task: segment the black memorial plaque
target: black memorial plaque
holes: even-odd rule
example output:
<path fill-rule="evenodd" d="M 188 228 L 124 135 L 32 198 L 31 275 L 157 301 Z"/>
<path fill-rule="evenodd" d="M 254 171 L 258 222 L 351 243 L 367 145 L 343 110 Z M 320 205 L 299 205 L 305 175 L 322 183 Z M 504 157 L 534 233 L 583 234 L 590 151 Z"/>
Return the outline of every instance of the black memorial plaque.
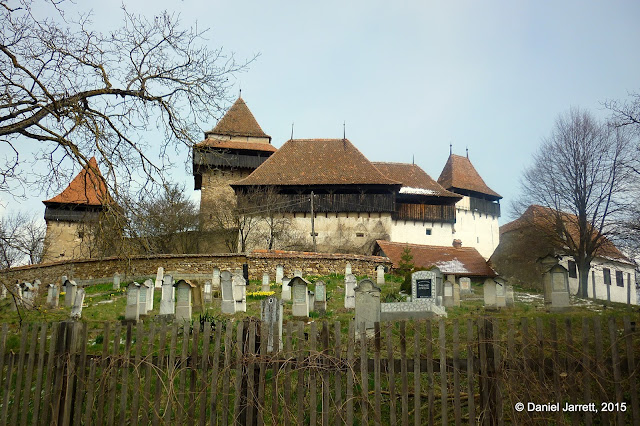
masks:
<path fill-rule="evenodd" d="M 416 282 L 416 298 L 432 298 L 432 279 L 417 279 Z"/>

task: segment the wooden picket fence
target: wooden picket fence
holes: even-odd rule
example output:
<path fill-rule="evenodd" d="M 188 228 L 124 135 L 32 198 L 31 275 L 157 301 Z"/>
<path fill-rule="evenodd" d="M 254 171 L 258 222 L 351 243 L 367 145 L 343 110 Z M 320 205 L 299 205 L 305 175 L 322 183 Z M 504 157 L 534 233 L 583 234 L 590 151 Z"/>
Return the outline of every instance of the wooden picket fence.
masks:
<path fill-rule="evenodd" d="M 252 321 L 182 324 L 152 323 L 144 325 L 105 324 L 97 328 L 84 323 L 25 324 L 14 334 L 4 323 L 0 338 L 0 424 L 22 425 L 205 424 L 289 425 L 296 424 L 326 425 L 519 424 L 640 424 L 638 389 L 640 338 L 636 318 L 577 318 L 554 316 L 549 318 L 497 320 L 491 318 L 383 323 L 369 331 L 341 322 L 286 323 L 281 337 L 275 334 L 275 349 L 282 338 L 283 350 L 267 353 L 267 329 L 264 323 Z M 527 411 L 529 402 L 539 404 L 593 403 L 597 412 Z M 517 403 L 524 403 L 525 409 L 519 412 Z"/>

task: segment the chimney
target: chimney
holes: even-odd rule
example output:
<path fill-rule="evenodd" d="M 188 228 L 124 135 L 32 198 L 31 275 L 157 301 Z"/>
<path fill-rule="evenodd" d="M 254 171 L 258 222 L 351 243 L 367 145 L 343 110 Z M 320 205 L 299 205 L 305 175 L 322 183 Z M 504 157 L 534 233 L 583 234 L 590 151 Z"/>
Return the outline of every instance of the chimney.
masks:
<path fill-rule="evenodd" d="M 454 239 L 452 244 L 454 248 L 461 248 L 462 246 L 462 241 L 459 239 Z"/>

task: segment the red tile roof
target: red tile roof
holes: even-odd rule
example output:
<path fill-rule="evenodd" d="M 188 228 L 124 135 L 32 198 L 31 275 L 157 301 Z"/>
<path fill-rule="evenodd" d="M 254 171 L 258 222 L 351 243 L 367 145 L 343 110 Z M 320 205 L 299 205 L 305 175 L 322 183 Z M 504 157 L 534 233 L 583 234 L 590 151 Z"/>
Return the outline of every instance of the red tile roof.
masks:
<path fill-rule="evenodd" d="M 531 205 L 527 209 L 519 218 L 500 227 L 499 231 L 500 235 L 525 228 L 530 227 L 535 227 L 539 229 L 541 235 L 552 236 L 557 236 L 556 225 L 556 220 L 560 219 L 564 220 L 567 230 L 571 235 L 574 241 L 579 241 L 579 233 L 577 225 L 577 219 L 576 215 L 560 212 L 560 215 L 556 210 L 538 205 Z M 596 251 L 597 256 L 620 261 L 625 263 L 634 264 L 633 262 L 620 252 L 613 242 L 604 237 L 603 241 L 600 246 Z M 557 249 L 561 250 L 565 244 L 559 240 L 554 242 Z"/>
<path fill-rule="evenodd" d="M 265 134 L 242 98 L 240 96 L 223 117 L 211 131 L 206 133 L 206 137 L 212 134 L 216 135 L 235 136 L 262 137 L 272 138 Z"/>
<path fill-rule="evenodd" d="M 418 165 L 407 163 L 373 162 L 373 165 L 386 176 L 391 179 L 401 182 L 403 187 L 400 191 L 406 190 L 406 193 L 415 193 L 425 195 L 456 198 L 460 199 L 462 197 L 452 192 L 448 191 L 435 181 L 422 169 Z"/>
<path fill-rule="evenodd" d="M 335 184 L 346 185 L 401 185 L 397 181 L 386 178 L 348 139 L 301 139 L 288 141 L 247 177 L 237 182 L 232 186 L 269 185 L 331 185 Z"/>
<path fill-rule="evenodd" d="M 497 275 L 488 265 L 486 261 L 474 247 L 461 247 L 457 248 L 453 247 L 410 244 L 377 240 L 376 243 L 381 249 L 385 256 L 391 259 L 394 268 L 398 268 L 404 248 L 408 247 L 413 257 L 413 262 L 416 267 L 425 268 L 436 266 L 445 274 L 451 274 L 461 276 L 474 276 L 493 277 Z"/>
<path fill-rule="evenodd" d="M 475 169 L 470 160 L 466 157 L 451 154 L 447 162 L 438 179 L 438 183 L 448 190 L 457 188 L 471 191 L 499 198 L 503 198 L 500 195 L 488 187 Z"/>
<path fill-rule="evenodd" d="M 225 149 L 233 149 L 248 150 L 270 152 L 274 152 L 278 149 L 269 143 L 241 141 L 235 140 L 227 140 L 209 138 L 195 145 L 197 147 L 203 147 Z"/>
<path fill-rule="evenodd" d="M 77 176 L 72 181 L 64 191 L 52 198 L 42 202 L 48 205 L 49 203 L 72 204 L 96 206 L 101 206 L 109 201 L 109 196 L 105 180 L 101 174 L 95 157 L 92 157 L 89 162 Z"/>

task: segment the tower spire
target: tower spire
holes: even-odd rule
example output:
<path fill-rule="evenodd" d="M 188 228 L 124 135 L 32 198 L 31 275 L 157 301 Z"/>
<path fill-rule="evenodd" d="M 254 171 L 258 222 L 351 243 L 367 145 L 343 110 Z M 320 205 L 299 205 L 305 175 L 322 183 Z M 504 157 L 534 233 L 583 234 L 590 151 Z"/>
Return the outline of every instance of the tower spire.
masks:
<path fill-rule="evenodd" d="M 467 146 L 466 149 L 466 157 L 469 158 L 469 150 Z"/>
<path fill-rule="evenodd" d="M 450 143 L 450 155 L 452 155 L 452 143 Z"/>
<path fill-rule="evenodd" d="M 292 122 L 291 131 L 291 138 L 289 139 L 293 140 L 294 132 L 294 122 Z"/>

